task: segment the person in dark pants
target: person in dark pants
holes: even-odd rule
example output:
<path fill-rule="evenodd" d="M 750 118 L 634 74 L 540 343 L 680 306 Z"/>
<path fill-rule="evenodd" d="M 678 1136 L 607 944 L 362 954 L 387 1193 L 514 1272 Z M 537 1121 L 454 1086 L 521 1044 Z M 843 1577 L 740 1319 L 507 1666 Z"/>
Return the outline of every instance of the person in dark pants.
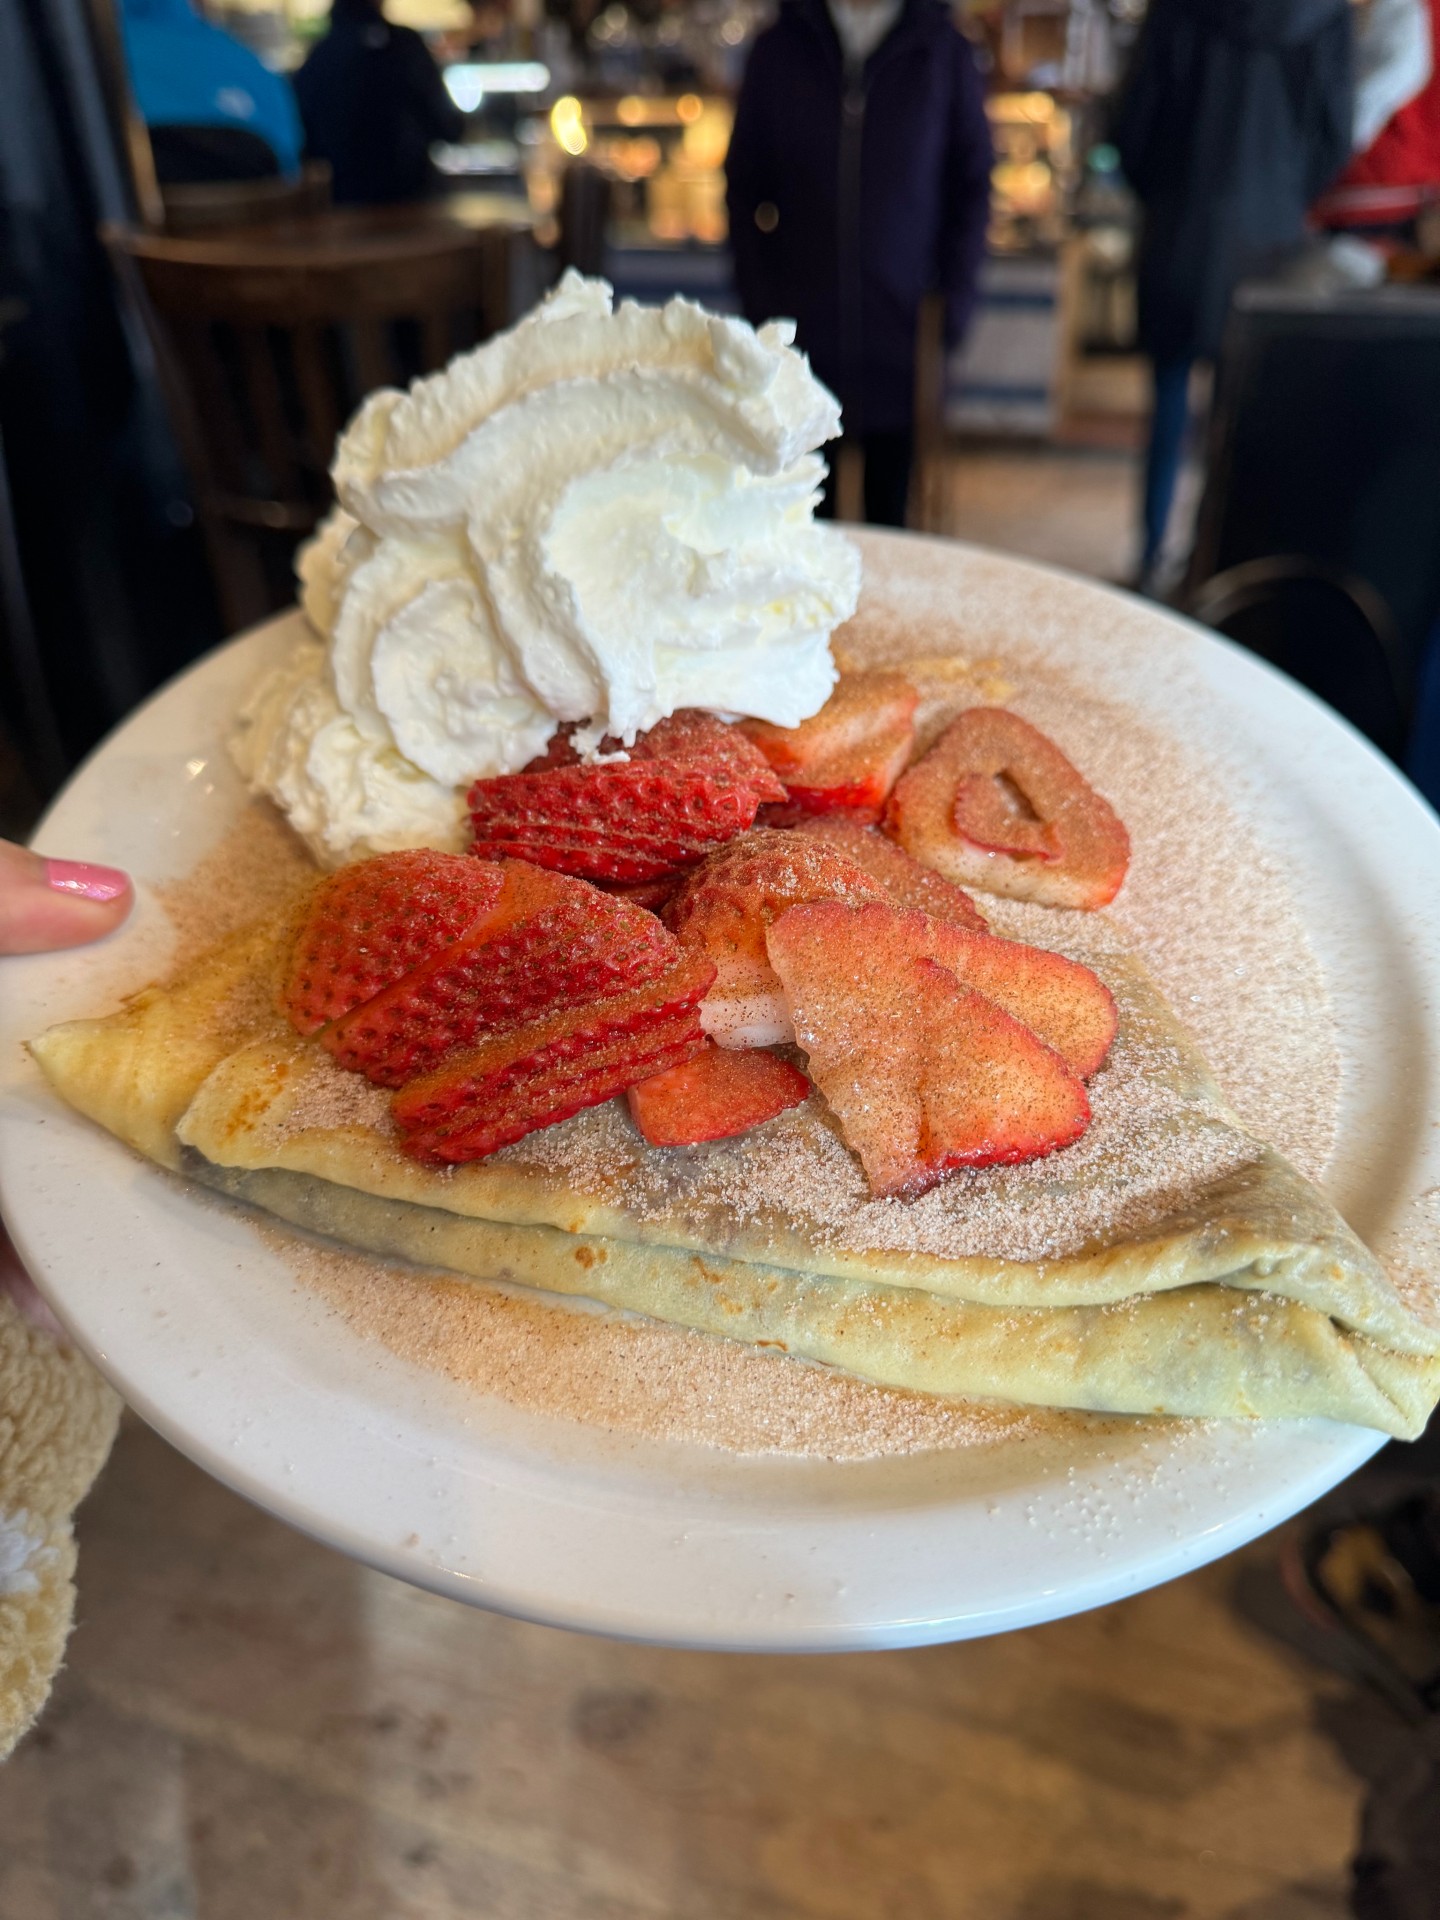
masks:
<path fill-rule="evenodd" d="M 922 301 L 931 291 L 944 294 L 946 346 L 959 341 L 972 310 L 988 221 L 991 144 L 979 75 L 969 47 L 938 0 L 784 0 L 777 21 L 756 39 L 741 87 L 726 168 L 731 244 L 743 311 L 753 325 L 781 315 L 797 323 L 797 343 L 842 403 L 845 439 L 863 452 L 865 518 L 881 525 L 904 525 L 912 459 L 917 325 Z M 833 511 L 833 474 L 822 511 Z"/>
<path fill-rule="evenodd" d="M 1192 365 L 1216 357 L 1230 300 L 1239 280 L 1272 264 L 1305 241 L 1307 210 L 1349 159 L 1353 111 L 1351 0 L 1153 0 L 1112 129 L 1125 174 L 1144 206 L 1144 220 L 1138 260 L 1138 330 L 1154 372 L 1154 402 L 1143 499 L 1142 585 L 1152 580 L 1163 545 L 1188 423 L 1187 393 Z"/>
<path fill-rule="evenodd" d="M 458 140 L 465 118 L 451 100 L 433 58 L 418 32 L 389 24 L 381 13 L 381 0 L 333 0 L 330 28 L 294 77 L 294 88 L 304 126 L 307 155 L 330 163 L 335 203 L 373 205 L 419 200 L 436 185 L 428 150 L 434 142 Z"/>

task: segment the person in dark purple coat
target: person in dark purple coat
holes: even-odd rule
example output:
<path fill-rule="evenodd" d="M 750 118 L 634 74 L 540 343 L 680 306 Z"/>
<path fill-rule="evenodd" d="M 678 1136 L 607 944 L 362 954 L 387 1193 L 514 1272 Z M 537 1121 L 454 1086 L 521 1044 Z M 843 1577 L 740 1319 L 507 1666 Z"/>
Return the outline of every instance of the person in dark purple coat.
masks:
<path fill-rule="evenodd" d="M 863 450 L 866 519 L 877 524 L 903 525 L 912 455 L 917 322 L 923 297 L 934 290 L 945 296 L 947 347 L 960 339 L 972 309 L 987 228 L 992 152 L 981 82 L 970 48 L 941 0 L 782 0 L 778 20 L 756 39 L 742 84 L 727 163 L 727 199 L 736 279 L 745 315 L 754 325 L 781 315 L 796 320 L 798 344 L 842 403 L 845 440 Z M 833 511 L 833 477 L 822 510 Z"/>

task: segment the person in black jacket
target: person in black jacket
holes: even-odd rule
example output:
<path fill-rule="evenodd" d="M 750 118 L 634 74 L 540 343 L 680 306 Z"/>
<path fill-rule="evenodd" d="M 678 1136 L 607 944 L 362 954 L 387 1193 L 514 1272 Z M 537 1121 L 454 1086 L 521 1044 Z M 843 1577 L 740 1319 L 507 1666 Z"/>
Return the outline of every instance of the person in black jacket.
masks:
<path fill-rule="evenodd" d="M 1187 391 L 1192 364 L 1216 357 L 1231 296 L 1240 279 L 1263 269 L 1304 242 L 1307 209 L 1345 164 L 1350 152 L 1353 109 L 1351 0 L 1153 0 L 1113 127 L 1124 173 L 1144 206 L 1138 265 L 1138 331 L 1154 372 L 1154 403 L 1144 489 L 1142 583 L 1151 580 L 1163 546 L 1188 420 Z"/>
<path fill-rule="evenodd" d="M 912 453 L 917 323 L 922 299 L 933 290 L 945 295 L 947 346 L 959 340 L 973 305 L 988 219 L 991 146 L 979 75 L 970 49 L 939 0 L 783 0 L 777 21 L 757 38 L 743 79 L 727 163 L 727 198 L 735 273 L 744 313 L 754 325 L 782 315 L 797 322 L 797 343 L 842 404 L 845 438 L 863 449 L 866 519 L 879 524 L 904 525 Z"/>
<path fill-rule="evenodd" d="M 379 0 L 334 0 L 329 30 L 293 78 L 309 156 L 329 162 L 333 173 L 332 195 L 337 204 L 387 204 L 423 198 L 436 183 L 428 152 L 434 142 L 458 140 L 465 118 L 451 100 L 433 58 L 418 32 L 386 23 Z"/>

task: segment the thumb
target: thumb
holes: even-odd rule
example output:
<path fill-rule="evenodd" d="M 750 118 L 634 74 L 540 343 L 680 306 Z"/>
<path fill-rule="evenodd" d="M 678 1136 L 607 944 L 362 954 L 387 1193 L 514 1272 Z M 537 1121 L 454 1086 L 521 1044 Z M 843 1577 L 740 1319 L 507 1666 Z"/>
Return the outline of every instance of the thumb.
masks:
<path fill-rule="evenodd" d="M 133 904 L 133 891 L 128 876 L 114 868 L 78 862 L 47 859 L 0 840 L 0 955 L 15 955 L 76 946 L 97 940 L 123 923 Z"/>
<path fill-rule="evenodd" d="M 25 1319 L 63 1342 L 67 1336 L 37 1291 L 15 1254 L 2 1223 L 0 1223 L 0 1302 L 9 1296 Z"/>

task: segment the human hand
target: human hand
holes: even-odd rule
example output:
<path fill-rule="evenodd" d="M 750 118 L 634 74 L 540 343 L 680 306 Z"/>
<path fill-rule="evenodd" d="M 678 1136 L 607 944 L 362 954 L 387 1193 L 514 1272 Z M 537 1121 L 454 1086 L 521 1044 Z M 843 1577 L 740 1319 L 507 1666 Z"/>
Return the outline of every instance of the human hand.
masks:
<path fill-rule="evenodd" d="M 117 928 L 129 914 L 135 897 L 128 876 L 113 868 L 60 860 L 48 860 L 8 842 L 0 841 L 0 956 L 26 954 L 71 947 L 95 941 Z M 11 1297 L 27 1319 L 60 1337 L 60 1330 L 20 1263 L 0 1223 L 0 1298 Z"/>
<path fill-rule="evenodd" d="M 133 891 L 128 876 L 116 869 L 85 863 L 45 858 L 5 841 L 0 841 L 0 956 L 35 953 L 85 944 L 107 935 L 122 923 L 133 906 Z"/>
<path fill-rule="evenodd" d="M 63 1341 L 65 1337 L 63 1330 L 38 1292 L 15 1252 L 2 1223 L 0 1223 L 0 1300 L 11 1299 L 25 1320 L 47 1332 L 57 1340 Z"/>

